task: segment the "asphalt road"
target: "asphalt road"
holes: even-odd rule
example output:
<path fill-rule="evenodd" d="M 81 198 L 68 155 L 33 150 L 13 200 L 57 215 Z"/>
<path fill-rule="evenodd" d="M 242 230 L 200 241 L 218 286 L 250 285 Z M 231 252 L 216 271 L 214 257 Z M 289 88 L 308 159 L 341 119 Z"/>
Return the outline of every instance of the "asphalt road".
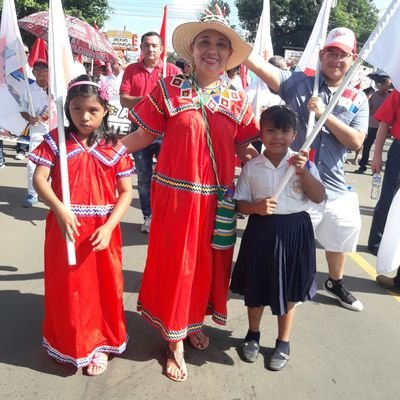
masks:
<path fill-rule="evenodd" d="M 357 313 L 342 308 L 321 289 L 328 273 L 323 251 L 317 250 L 318 274 L 318 293 L 314 300 L 298 307 L 291 342 L 291 360 L 282 372 L 270 372 L 265 367 L 267 357 L 273 349 L 277 330 L 276 319 L 266 310 L 262 321 L 261 352 L 256 363 L 248 364 L 240 360 L 236 350 L 247 330 L 246 310 L 240 298 L 232 296 L 229 302 L 229 317 L 227 327 L 220 328 L 207 319 L 205 329 L 211 338 L 210 348 L 202 353 L 186 346 L 186 359 L 189 371 L 187 383 L 176 383 L 164 377 L 165 346 L 158 332 L 136 313 L 136 301 L 147 250 L 147 235 L 140 233 L 141 216 L 136 191 L 132 205 L 123 220 L 125 293 L 124 297 L 128 331 L 130 338 L 126 352 L 110 362 L 107 371 L 99 377 L 88 377 L 79 370 L 54 363 L 41 347 L 41 324 L 43 316 L 43 245 L 46 208 L 42 203 L 28 210 L 19 206 L 26 193 L 25 161 L 14 161 L 14 149 L 5 146 L 7 167 L 0 172 L 0 399 L 61 399 L 164 399 L 227 399 L 366 400 L 399 399 L 399 371 L 400 363 L 397 351 L 400 343 L 400 299 L 378 287 L 375 282 L 375 257 L 365 251 L 374 202 L 369 196 L 371 182 L 370 169 L 364 176 L 347 172 L 348 184 L 359 193 L 363 227 L 357 251 L 349 256 L 346 266 L 346 284 L 364 304 L 364 311 Z M 239 237 L 245 226 L 246 220 L 239 220 Z M 352 165 L 346 165 L 349 172 L 357 168 Z"/>

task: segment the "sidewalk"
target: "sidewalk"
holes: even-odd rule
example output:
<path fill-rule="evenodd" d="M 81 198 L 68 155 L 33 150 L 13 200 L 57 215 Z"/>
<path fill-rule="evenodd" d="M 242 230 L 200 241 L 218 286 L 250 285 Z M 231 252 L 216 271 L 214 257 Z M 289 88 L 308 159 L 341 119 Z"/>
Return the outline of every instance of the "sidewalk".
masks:
<path fill-rule="evenodd" d="M 372 276 L 375 257 L 365 252 L 371 217 L 375 202 L 369 199 L 371 176 L 347 173 L 348 183 L 359 193 L 363 225 L 357 257 L 349 257 L 346 266 L 346 284 L 363 303 L 365 308 L 360 314 L 341 307 L 321 289 L 328 273 L 323 251 L 317 250 L 318 276 L 318 293 L 313 302 L 306 303 L 298 307 L 291 343 L 291 360 L 282 372 L 266 371 L 265 363 L 274 346 L 277 328 L 276 319 L 266 310 L 262 323 L 261 352 L 256 363 L 248 364 L 241 361 L 236 350 L 247 330 L 246 310 L 241 299 L 234 296 L 229 300 L 229 319 L 226 327 L 218 327 L 207 318 L 205 330 L 211 337 L 211 348 L 201 353 L 186 345 L 186 355 L 189 374 L 187 383 L 174 383 L 162 374 L 165 358 L 165 346 L 158 332 L 136 313 L 136 301 L 147 250 L 147 235 L 140 233 L 142 218 L 136 197 L 122 223 L 124 246 L 125 305 L 128 332 L 130 336 L 127 350 L 122 356 L 112 360 L 106 372 L 98 377 L 88 377 L 73 368 L 59 365 L 49 359 L 41 346 L 41 324 L 43 316 L 43 247 L 46 207 L 41 203 L 36 207 L 27 210 L 19 206 L 25 194 L 25 161 L 14 161 L 14 149 L 5 146 L 7 167 L 0 171 L 0 305 L 0 399 L 21 400 L 129 399 L 152 400 L 208 399 L 327 400 L 378 400 L 398 397 L 398 374 L 400 363 L 396 354 L 400 341 L 400 304 L 396 299 L 377 286 Z M 239 220 L 239 237 L 242 233 L 247 220 Z M 347 169 L 352 172 L 356 167 L 350 164 Z"/>

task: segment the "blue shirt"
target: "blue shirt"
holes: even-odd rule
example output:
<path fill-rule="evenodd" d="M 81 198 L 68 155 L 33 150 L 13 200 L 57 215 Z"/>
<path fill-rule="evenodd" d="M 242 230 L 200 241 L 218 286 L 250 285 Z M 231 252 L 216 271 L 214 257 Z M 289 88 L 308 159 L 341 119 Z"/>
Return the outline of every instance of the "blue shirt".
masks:
<path fill-rule="evenodd" d="M 315 163 L 319 171 L 321 179 L 325 186 L 327 198 L 332 199 L 339 197 L 343 192 L 347 192 L 347 187 L 344 176 L 344 164 L 347 154 L 347 149 L 324 125 L 311 147 L 316 150 Z M 280 71 L 280 89 L 278 93 L 290 108 L 298 114 L 297 136 L 291 148 L 296 151 L 300 149 L 305 140 L 309 113 L 307 107 L 308 102 L 312 94 L 314 82 L 314 77 L 308 77 L 302 72 Z M 344 92 L 332 112 L 335 116 L 346 124 L 359 131 L 368 132 L 369 107 L 367 99 L 363 91 L 349 86 Z M 333 95 L 321 73 L 319 87 L 319 96 L 326 106 Z"/>

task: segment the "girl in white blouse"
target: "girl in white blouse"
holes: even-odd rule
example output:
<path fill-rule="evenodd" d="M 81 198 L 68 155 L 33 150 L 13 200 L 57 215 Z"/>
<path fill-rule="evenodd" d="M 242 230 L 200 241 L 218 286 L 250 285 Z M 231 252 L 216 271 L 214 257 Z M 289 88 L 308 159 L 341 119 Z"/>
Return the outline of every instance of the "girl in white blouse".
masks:
<path fill-rule="evenodd" d="M 282 370 L 289 359 L 289 339 L 294 317 L 294 307 L 296 303 L 311 299 L 316 292 L 315 276 L 316 270 L 314 233 L 310 217 L 307 211 L 310 207 L 309 200 L 318 203 L 324 199 L 325 191 L 315 166 L 308 158 L 308 152 L 295 153 L 289 148 L 295 139 L 297 116 L 288 106 L 278 105 L 269 108 L 262 113 L 260 119 L 261 139 L 266 149 L 260 156 L 251 160 L 245 165 L 239 178 L 235 193 L 238 211 L 250 216 L 241 244 L 231 283 L 231 290 L 244 296 L 245 304 L 248 308 L 249 331 L 239 349 L 242 358 L 248 362 L 255 362 L 259 351 L 260 324 L 264 306 L 270 306 L 272 313 L 278 317 L 278 334 L 274 351 L 267 366 L 272 370 Z M 295 166 L 296 171 L 277 200 L 272 197 L 280 181 L 291 164 Z"/>

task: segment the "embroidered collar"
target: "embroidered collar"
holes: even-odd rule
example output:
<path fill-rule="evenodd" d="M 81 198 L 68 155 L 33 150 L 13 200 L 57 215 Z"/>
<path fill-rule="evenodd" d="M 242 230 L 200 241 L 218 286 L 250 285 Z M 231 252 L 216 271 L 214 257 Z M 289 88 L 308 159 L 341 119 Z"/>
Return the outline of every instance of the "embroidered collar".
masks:
<path fill-rule="evenodd" d="M 238 89 L 230 82 L 223 80 L 218 87 L 206 90 L 203 100 L 203 104 L 212 112 L 219 112 L 224 114 L 236 121 L 237 123 L 241 122 L 246 110 L 248 106 L 248 101 L 246 96 L 241 95 Z M 190 109 L 200 109 L 200 99 L 188 76 L 181 74 L 161 80 L 160 84 L 164 99 L 170 115 L 175 115 L 183 111 Z"/>

